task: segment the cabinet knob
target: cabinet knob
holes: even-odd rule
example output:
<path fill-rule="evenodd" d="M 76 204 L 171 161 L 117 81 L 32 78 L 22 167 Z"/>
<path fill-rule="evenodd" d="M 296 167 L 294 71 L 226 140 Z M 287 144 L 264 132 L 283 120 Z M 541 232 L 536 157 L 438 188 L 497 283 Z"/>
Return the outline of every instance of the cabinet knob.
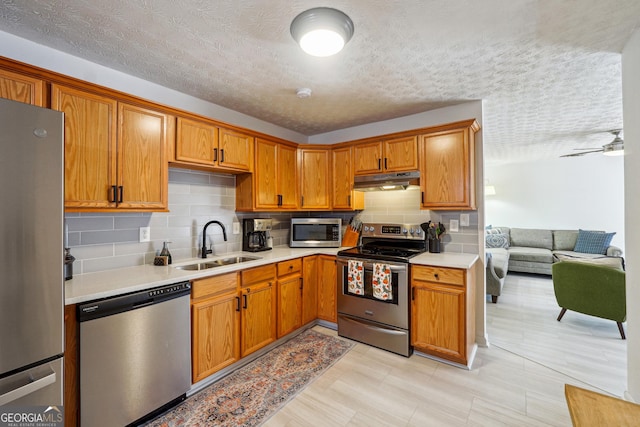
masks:
<path fill-rule="evenodd" d="M 434 276 L 436 280 L 439 280 L 439 274 L 437 273 L 435 273 Z"/>

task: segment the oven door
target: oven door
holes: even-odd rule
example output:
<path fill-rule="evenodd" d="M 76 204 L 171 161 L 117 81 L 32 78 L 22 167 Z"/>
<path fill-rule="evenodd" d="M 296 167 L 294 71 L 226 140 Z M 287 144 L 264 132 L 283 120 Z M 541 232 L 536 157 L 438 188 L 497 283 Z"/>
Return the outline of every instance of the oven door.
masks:
<path fill-rule="evenodd" d="M 409 326 L 409 317 L 408 264 L 373 260 L 369 259 L 356 261 L 362 261 L 363 273 L 363 291 L 360 295 L 349 292 L 349 259 L 337 257 L 337 309 L 338 313 L 344 314 L 408 330 Z M 376 264 L 387 264 L 390 269 L 390 286 L 391 292 L 390 299 L 386 300 L 379 299 L 374 296 L 372 283 Z"/>

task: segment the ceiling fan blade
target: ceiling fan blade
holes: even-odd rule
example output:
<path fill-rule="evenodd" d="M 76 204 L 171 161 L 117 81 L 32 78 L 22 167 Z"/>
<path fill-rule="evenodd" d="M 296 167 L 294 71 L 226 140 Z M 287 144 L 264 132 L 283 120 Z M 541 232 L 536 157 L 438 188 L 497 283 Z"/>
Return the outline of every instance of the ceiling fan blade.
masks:
<path fill-rule="evenodd" d="M 571 154 L 563 155 L 559 157 L 575 157 L 580 156 L 591 153 L 601 152 L 605 151 L 603 149 L 599 149 L 597 150 L 585 151 L 583 152 Z"/>

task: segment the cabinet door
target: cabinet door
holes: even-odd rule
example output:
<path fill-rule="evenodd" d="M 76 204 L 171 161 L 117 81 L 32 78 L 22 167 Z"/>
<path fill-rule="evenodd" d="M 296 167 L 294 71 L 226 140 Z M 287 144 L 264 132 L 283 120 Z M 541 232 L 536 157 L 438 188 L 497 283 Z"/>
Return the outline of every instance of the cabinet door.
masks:
<path fill-rule="evenodd" d="M 65 208 L 115 208 L 116 204 L 112 189 L 116 184 L 116 121 L 117 102 L 109 98 L 57 85 L 52 85 L 52 109 L 65 112 Z"/>
<path fill-rule="evenodd" d="M 277 150 L 277 179 L 278 193 L 280 196 L 280 202 L 278 208 L 286 210 L 290 210 L 297 209 L 298 205 L 297 186 L 298 188 L 297 169 L 297 149 L 283 144 L 279 144 Z"/>
<path fill-rule="evenodd" d="M 240 356 L 240 310 L 240 298 L 236 292 L 222 296 L 192 303 L 192 379 L 194 383 L 239 360 Z"/>
<path fill-rule="evenodd" d="M 44 82 L 39 79 L 4 70 L 0 70 L 0 98 L 4 98 L 29 104 L 39 106 L 44 106 L 43 101 Z"/>
<path fill-rule="evenodd" d="M 422 199 L 422 207 L 428 209 L 475 209 L 474 151 L 473 143 L 470 139 L 471 133 L 469 128 L 434 133 L 422 136 L 420 163 Z"/>
<path fill-rule="evenodd" d="M 412 321 L 411 336 L 412 344 L 417 350 L 459 363 L 466 364 L 465 331 L 465 292 L 464 287 L 442 285 L 430 282 L 414 281 L 412 285 Z"/>
<path fill-rule="evenodd" d="M 354 177 L 351 147 L 345 147 L 332 150 L 332 208 L 335 209 L 345 210 L 364 209 L 364 193 L 354 191 L 353 188 Z"/>
<path fill-rule="evenodd" d="M 247 172 L 252 171 L 252 165 L 254 137 L 230 129 L 220 128 L 219 133 L 219 151 L 216 159 L 218 167 L 226 169 Z"/>
<path fill-rule="evenodd" d="M 388 172 L 409 171 L 414 171 L 418 169 L 417 141 L 417 137 L 413 136 L 411 137 L 407 137 L 384 141 L 383 144 L 384 157 L 383 164 L 384 170 Z"/>
<path fill-rule="evenodd" d="M 330 150 L 322 148 L 318 149 L 306 148 L 302 148 L 298 150 L 300 171 L 301 171 L 301 194 L 300 209 L 307 210 L 327 210 L 331 208 L 330 202 L 331 198 L 330 183 L 331 175 L 329 174 L 330 168 Z"/>
<path fill-rule="evenodd" d="M 318 317 L 318 256 L 311 256 L 303 258 L 302 269 L 302 299 L 301 324 L 304 325 L 314 320 Z"/>
<path fill-rule="evenodd" d="M 168 172 L 167 149 L 167 129 L 170 116 L 156 111 L 122 103 L 118 104 L 119 127 L 118 140 L 117 178 L 118 186 L 118 206 L 122 208 L 130 208 L 164 210 L 167 206 Z"/>
<path fill-rule="evenodd" d="M 337 322 L 337 308 L 336 301 L 337 297 L 336 266 L 336 260 L 334 256 L 318 255 L 318 318 L 331 322 Z"/>
<path fill-rule="evenodd" d="M 278 279 L 278 304 L 277 311 L 278 323 L 277 321 L 278 338 L 279 338 L 297 329 L 302 325 L 301 318 L 302 286 L 302 279 L 300 274 L 291 274 L 282 279 Z"/>
<path fill-rule="evenodd" d="M 244 357 L 274 341 L 276 337 L 276 295 L 274 283 L 270 281 L 255 284 L 242 290 L 241 331 L 241 357 Z"/>
<path fill-rule="evenodd" d="M 358 144 L 354 146 L 354 156 L 355 160 L 354 165 L 355 169 L 354 170 L 355 175 L 378 173 L 378 172 L 382 171 L 382 144 L 379 142 L 368 143 Z"/>
<path fill-rule="evenodd" d="M 177 132 L 175 158 L 177 161 L 181 161 L 209 166 L 214 166 L 214 155 L 218 145 L 218 128 L 209 123 L 178 117 L 177 122 Z"/>
<path fill-rule="evenodd" d="M 255 207 L 260 208 L 273 209 L 278 207 L 278 185 L 277 181 L 278 177 L 277 164 L 277 143 L 261 139 L 257 139 L 256 144 L 256 157 L 254 174 L 256 194 L 255 197 Z"/>

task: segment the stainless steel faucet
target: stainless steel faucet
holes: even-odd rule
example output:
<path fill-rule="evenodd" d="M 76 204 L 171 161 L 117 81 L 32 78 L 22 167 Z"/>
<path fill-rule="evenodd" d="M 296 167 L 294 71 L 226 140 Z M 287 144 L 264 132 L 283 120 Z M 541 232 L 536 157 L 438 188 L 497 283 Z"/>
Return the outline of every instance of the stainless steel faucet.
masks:
<path fill-rule="evenodd" d="M 207 249 L 206 244 L 206 234 L 208 226 L 212 224 L 216 224 L 220 226 L 222 230 L 224 241 L 227 241 L 226 230 L 224 226 L 221 222 L 216 220 L 213 220 L 206 223 L 203 229 L 202 245 L 201 250 L 201 258 L 206 258 L 208 253 L 212 253 L 212 249 Z"/>

